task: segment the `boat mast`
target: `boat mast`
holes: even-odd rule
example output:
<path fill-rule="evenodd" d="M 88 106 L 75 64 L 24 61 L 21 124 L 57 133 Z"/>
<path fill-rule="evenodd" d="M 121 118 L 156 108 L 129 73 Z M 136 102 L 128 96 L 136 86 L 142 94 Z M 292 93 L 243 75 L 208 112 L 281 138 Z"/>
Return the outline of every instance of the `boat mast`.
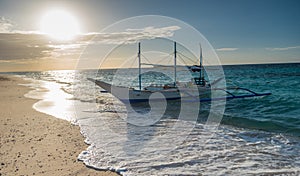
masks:
<path fill-rule="evenodd" d="M 202 48 L 201 43 L 200 46 L 200 72 L 199 70 L 200 76 L 200 80 L 203 81 L 204 81 L 204 76 L 203 63 Z"/>
<path fill-rule="evenodd" d="M 140 41 L 138 44 L 138 58 L 139 72 L 139 77 L 138 75 L 139 81 L 139 90 L 141 90 L 141 53 L 140 49 L 141 45 L 140 47 Z"/>
<path fill-rule="evenodd" d="M 176 65 L 177 63 L 176 62 L 177 58 L 176 60 L 177 55 L 176 42 L 174 42 L 174 85 L 176 88 L 176 81 L 177 83 L 176 79 L 177 81 L 177 76 Z"/>

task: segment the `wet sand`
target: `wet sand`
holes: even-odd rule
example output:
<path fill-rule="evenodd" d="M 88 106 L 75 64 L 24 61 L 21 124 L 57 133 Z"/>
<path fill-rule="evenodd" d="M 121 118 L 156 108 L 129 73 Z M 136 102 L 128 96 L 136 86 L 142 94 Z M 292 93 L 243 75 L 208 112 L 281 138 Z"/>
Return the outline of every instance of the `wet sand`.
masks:
<path fill-rule="evenodd" d="M 76 160 L 79 153 L 89 147 L 84 143 L 84 139 L 80 133 L 79 127 L 73 125 L 69 122 L 35 111 L 32 106 L 37 100 L 26 98 L 23 96 L 31 89 L 17 84 L 24 83 L 23 79 L 7 76 L 0 76 L 0 159 L 0 176 L 7 175 L 69 175 L 92 176 L 96 175 L 105 176 L 115 176 L 119 174 L 108 171 L 98 171 L 88 168 L 81 162 Z"/>

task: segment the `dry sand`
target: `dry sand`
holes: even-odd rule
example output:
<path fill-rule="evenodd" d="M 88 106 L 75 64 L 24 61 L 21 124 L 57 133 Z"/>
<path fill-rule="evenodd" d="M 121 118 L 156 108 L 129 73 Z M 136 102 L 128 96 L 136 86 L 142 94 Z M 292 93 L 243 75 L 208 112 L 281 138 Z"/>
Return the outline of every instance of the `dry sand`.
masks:
<path fill-rule="evenodd" d="M 0 76 L 0 159 L 0 176 L 7 175 L 52 175 L 56 176 L 67 175 L 81 175 L 79 176 L 97 175 L 114 176 L 118 174 L 107 171 L 98 171 L 88 168 L 81 162 L 76 160 L 79 153 L 87 148 L 83 138 L 80 133 L 79 127 L 72 125 L 68 122 L 36 111 L 32 109 L 32 105 L 36 102 L 36 100 L 25 98 L 24 94 L 30 90 L 28 88 L 17 84 L 25 82 L 21 79 L 12 77 Z"/>

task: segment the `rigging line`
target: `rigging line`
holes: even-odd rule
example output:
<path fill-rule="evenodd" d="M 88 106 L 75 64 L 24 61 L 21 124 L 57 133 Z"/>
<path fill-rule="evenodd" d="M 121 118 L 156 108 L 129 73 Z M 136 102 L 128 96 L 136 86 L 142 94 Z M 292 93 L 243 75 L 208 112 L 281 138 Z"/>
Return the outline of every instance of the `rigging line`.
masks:
<path fill-rule="evenodd" d="M 178 56 L 180 57 L 177 57 L 181 59 L 181 60 L 185 65 L 186 67 L 187 65 L 187 64 L 183 58 L 179 55 Z"/>
<path fill-rule="evenodd" d="M 192 58 L 186 56 L 183 54 L 179 52 L 179 54 L 188 59 L 192 62 L 196 62 L 195 61 L 191 59 Z M 206 65 L 212 65 L 210 61 L 209 63 L 209 60 L 203 58 L 203 60 L 205 60 Z M 198 58 L 197 60 L 199 60 Z M 204 66 L 204 65 L 203 64 L 203 66 Z"/>
<path fill-rule="evenodd" d="M 151 63 L 146 56 L 141 53 L 141 56 L 143 56 L 143 58 L 151 64 Z"/>
<path fill-rule="evenodd" d="M 180 52 L 178 52 L 178 53 L 187 58 L 191 60 L 195 60 L 192 58 L 187 56 Z"/>
<path fill-rule="evenodd" d="M 169 54 L 158 61 L 158 63 L 162 62 L 163 60 L 168 59 L 171 55 L 172 57 L 172 53 L 169 53 Z M 168 64 L 170 62 L 170 58 L 169 60 Z"/>
<path fill-rule="evenodd" d="M 180 55 L 187 59 L 193 63 L 196 63 L 194 62 L 199 59 L 196 59 L 196 60 L 191 58 L 181 53 L 178 54 Z"/>
<path fill-rule="evenodd" d="M 180 55 L 186 58 L 192 62 L 193 63 L 195 63 L 195 60 L 182 54 L 183 53 L 178 52 L 179 54 Z"/>
<path fill-rule="evenodd" d="M 172 64 L 170 63 L 174 61 L 173 57 L 174 59 L 174 54 L 176 53 L 173 52 L 171 53 L 167 56 L 165 58 L 171 57 L 169 58 L 172 58 L 168 60 L 167 64 L 171 64 L 170 65 Z"/>
<path fill-rule="evenodd" d="M 140 54 L 144 57 L 142 58 L 146 58 L 145 59 L 149 64 L 153 64 L 154 63 L 150 62 L 150 58 L 149 60 L 144 54 Z M 171 56 L 171 54 L 168 54 L 168 55 L 159 60 L 158 63 L 159 63 Z M 170 59 L 169 58 L 169 60 L 170 60 Z"/>
<path fill-rule="evenodd" d="M 135 56 L 133 60 L 130 65 L 130 68 L 132 68 L 132 66 L 133 66 L 135 61 L 137 60 L 138 56 Z"/>
<path fill-rule="evenodd" d="M 167 64 L 171 65 L 169 64 L 171 64 L 171 59 L 168 59 Z"/>
<path fill-rule="evenodd" d="M 178 58 L 180 59 L 180 63 L 181 61 L 185 66 L 189 66 L 192 64 L 187 62 L 189 61 L 186 61 L 186 59 L 184 59 L 180 54 Z M 193 61 L 192 66 L 194 63 Z"/>

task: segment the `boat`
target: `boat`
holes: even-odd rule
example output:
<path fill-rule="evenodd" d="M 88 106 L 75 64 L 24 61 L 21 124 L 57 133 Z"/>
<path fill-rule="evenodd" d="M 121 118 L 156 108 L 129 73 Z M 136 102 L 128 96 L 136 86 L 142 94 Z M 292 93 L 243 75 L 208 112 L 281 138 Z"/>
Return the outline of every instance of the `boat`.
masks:
<path fill-rule="evenodd" d="M 180 99 L 187 102 L 205 102 L 226 100 L 242 98 L 264 96 L 271 95 L 271 93 L 257 93 L 248 89 L 239 87 L 235 87 L 217 88 L 213 86 L 223 79 L 222 78 L 209 82 L 205 79 L 204 73 L 202 49 L 200 44 L 200 50 L 199 65 L 186 66 L 192 72 L 199 72 L 198 76 L 194 77 L 191 81 L 186 83 L 182 83 L 177 81 L 177 55 L 176 42 L 174 42 L 174 63 L 173 67 L 174 71 L 174 82 L 167 84 L 152 84 L 143 88 L 142 89 L 141 58 L 141 44 L 139 41 L 138 46 L 138 80 L 139 84 L 138 89 L 136 88 L 120 86 L 113 85 L 103 81 L 90 78 L 87 78 L 106 91 L 103 91 L 110 93 L 117 98 L 122 102 L 126 104 L 131 103 L 149 102 L 150 97 L 152 101 L 161 101 L 168 100 L 166 101 L 176 100 Z M 209 95 L 212 91 L 219 91 L 223 92 L 225 96 L 211 98 Z M 229 90 L 240 91 L 246 92 L 241 94 L 234 94 Z M 160 96 L 152 96 L 156 93 L 159 93 Z"/>

